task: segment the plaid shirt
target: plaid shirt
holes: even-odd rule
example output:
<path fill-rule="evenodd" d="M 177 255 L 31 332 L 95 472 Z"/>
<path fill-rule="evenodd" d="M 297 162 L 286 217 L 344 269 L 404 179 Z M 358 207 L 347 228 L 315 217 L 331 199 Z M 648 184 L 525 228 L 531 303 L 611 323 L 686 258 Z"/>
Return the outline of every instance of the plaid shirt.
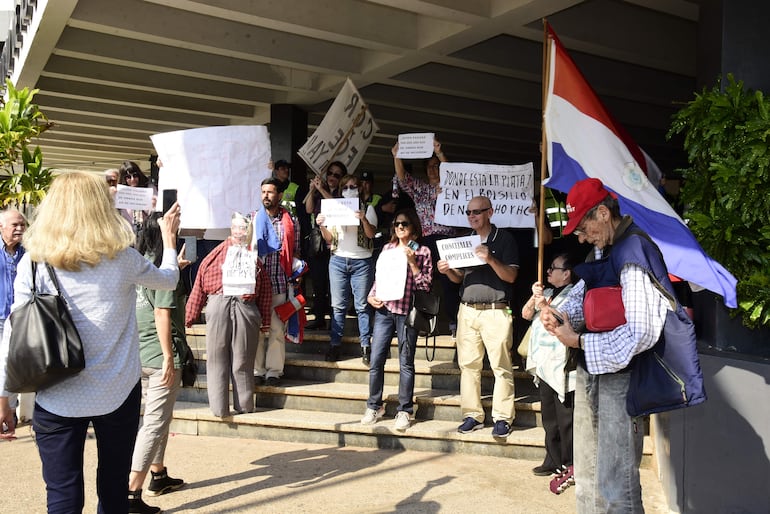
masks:
<path fill-rule="evenodd" d="M 405 178 L 398 180 L 399 187 L 411 197 L 415 205 L 415 210 L 419 218 L 422 228 L 422 233 L 423 237 L 431 235 L 438 234 L 453 236 L 456 233 L 454 228 L 435 223 L 435 211 L 439 188 L 439 185 L 432 185 L 415 178 L 411 174 L 406 174 Z"/>
<path fill-rule="evenodd" d="M 384 302 L 385 306 L 391 313 L 396 314 L 404 315 L 408 314 L 411 304 L 411 300 L 415 290 L 430 291 L 432 280 L 432 261 L 429 247 L 423 245 L 419 247 L 415 254 L 417 264 L 420 269 L 419 274 L 415 275 L 407 268 L 405 289 L 403 297 L 398 300 Z M 398 247 L 398 243 L 388 243 L 383 248 L 383 253 L 388 250 L 393 249 Z M 377 287 L 376 280 L 368 296 L 373 297 L 377 296 L 376 289 Z"/>
<path fill-rule="evenodd" d="M 222 267 L 226 258 L 227 250 L 232 244 L 231 239 L 228 238 L 210 252 L 201 263 L 197 273 L 196 279 L 186 305 L 185 324 L 189 327 L 198 319 L 209 295 L 219 295 L 223 294 L 222 273 Z M 263 272 L 262 266 L 257 258 L 256 264 L 256 295 L 244 295 L 240 298 L 246 303 L 256 303 L 261 316 L 261 331 L 269 330 L 271 317 L 272 299 L 270 284 L 267 273 Z"/>
<path fill-rule="evenodd" d="M 287 286 L 288 282 L 287 277 L 280 264 L 280 250 L 267 255 L 263 257 L 265 271 L 269 277 L 272 288 L 272 294 L 282 294 L 287 292 Z M 279 240 L 283 242 L 284 234 L 282 219 L 283 213 L 285 210 L 282 206 L 274 217 L 267 213 L 270 218 Z M 297 219 L 293 215 L 291 217 L 294 227 L 294 248 L 292 255 L 296 258 L 300 258 L 300 251 L 301 237 Z"/>

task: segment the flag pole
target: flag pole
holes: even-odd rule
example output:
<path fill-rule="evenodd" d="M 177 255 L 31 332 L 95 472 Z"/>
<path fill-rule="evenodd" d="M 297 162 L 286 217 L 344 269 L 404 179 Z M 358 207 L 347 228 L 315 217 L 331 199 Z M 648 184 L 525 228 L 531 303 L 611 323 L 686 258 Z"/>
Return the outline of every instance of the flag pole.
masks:
<path fill-rule="evenodd" d="M 547 139 L 545 127 L 545 112 L 549 88 L 550 76 L 550 48 L 551 42 L 548 36 L 548 26 L 547 19 L 543 17 L 543 49 L 542 72 L 542 111 L 541 134 L 540 150 L 541 156 L 540 179 L 540 194 L 538 224 L 538 282 L 543 283 L 544 255 L 544 230 L 550 230 L 550 224 L 546 224 L 545 215 L 545 190 L 544 181 L 546 177 L 547 159 Z"/>

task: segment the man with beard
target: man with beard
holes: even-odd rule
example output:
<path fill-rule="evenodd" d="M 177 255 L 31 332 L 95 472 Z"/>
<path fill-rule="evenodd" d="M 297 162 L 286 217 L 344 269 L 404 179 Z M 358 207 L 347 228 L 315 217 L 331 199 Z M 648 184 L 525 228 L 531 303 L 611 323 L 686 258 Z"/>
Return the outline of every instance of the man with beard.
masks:
<path fill-rule="evenodd" d="M 260 338 L 255 359 L 255 374 L 258 383 L 265 383 L 272 386 L 278 385 L 284 370 L 286 325 L 275 312 L 275 307 L 284 304 L 288 299 L 289 284 L 288 277 L 291 273 L 292 260 L 300 256 L 300 231 L 296 217 L 292 216 L 281 204 L 282 200 L 281 183 L 275 178 L 271 177 L 261 181 L 262 212 L 257 212 L 257 223 L 261 217 L 266 216 L 280 242 L 280 250 L 263 256 L 263 267 L 270 280 L 272 291 L 272 314 L 268 339 Z"/>

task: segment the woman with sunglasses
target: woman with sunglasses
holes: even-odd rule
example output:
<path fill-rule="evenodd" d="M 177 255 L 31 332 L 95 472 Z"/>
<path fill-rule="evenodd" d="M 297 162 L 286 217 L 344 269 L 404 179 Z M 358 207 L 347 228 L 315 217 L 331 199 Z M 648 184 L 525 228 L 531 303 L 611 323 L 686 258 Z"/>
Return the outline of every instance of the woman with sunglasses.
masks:
<path fill-rule="evenodd" d="M 361 222 L 356 226 L 325 225 L 325 214 L 318 213 L 316 221 L 326 242 L 330 245 L 331 255 L 328 268 L 331 297 L 332 315 L 330 347 L 326 355 L 326 361 L 335 361 L 339 360 L 346 315 L 350 300 L 351 290 L 358 321 L 358 325 L 361 348 L 362 361 L 368 365 L 370 361 L 371 321 L 371 311 L 367 302 L 367 296 L 373 281 L 372 242 L 377 226 L 377 217 L 373 206 L 365 207 L 360 197 L 358 178 L 353 175 L 347 175 L 340 180 L 342 197 L 358 199 L 358 209 L 355 214 Z"/>
<path fill-rule="evenodd" d="M 416 245 L 415 241 L 422 236 L 421 225 L 415 211 L 410 209 L 396 213 L 390 243 L 386 244 L 377 261 L 377 276 L 368 297 L 369 304 L 375 309 L 371 361 L 369 377 L 369 396 L 365 413 L 360 422 L 365 425 L 373 424 L 386 413 L 383 403 L 384 368 L 394 331 L 397 335 L 400 371 L 398 397 L 399 401 L 393 429 L 403 431 L 409 428 L 414 409 L 415 358 L 417 331 L 406 325 L 406 318 L 411 305 L 411 300 L 415 290 L 430 291 L 432 281 L 432 263 L 430 250 L 425 246 Z M 403 292 L 399 291 L 402 277 L 404 281 Z M 378 289 L 377 277 L 381 282 Z M 389 291 L 395 285 L 395 291 Z"/>
<path fill-rule="evenodd" d="M 575 382 L 575 371 L 566 371 L 568 356 L 566 349 L 555 336 L 548 333 L 540 320 L 539 312 L 546 304 L 554 308 L 563 302 L 578 279 L 573 270 L 574 263 L 567 252 L 556 255 L 547 271 L 547 281 L 552 287 L 545 289 L 539 281 L 532 285 L 532 296 L 522 308 L 522 318 L 532 321 L 528 347 L 526 367 L 528 372 L 532 374 L 540 392 L 542 421 L 545 432 L 546 457 L 543 463 L 532 470 L 534 474 L 540 476 L 553 475 L 552 491 L 556 493 L 560 492 L 574 482 L 572 478 L 573 450 L 573 413 Z"/>
<path fill-rule="evenodd" d="M 313 293 L 313 304 L 311 310 L 315 318 L 304 327 L 307 329 L 326 329 L 325 316 L 330 311 L 329 302 L 329 282 L 326 273 L 329 264 L 330 254 L 326 248 L 322 252 L 315 254 L 309 262 L 309 277 L 312 283 Z M 315 218 L 320 212 L 321 198 L 341 198 L 340 181 L 348 173 L 345 165 L 339 161 L 333 161 L 327 167 L 324 179 L 318 176 L 310 180 L 308 192 L 304 199 L 305 209 L 311 218 L 311 222 L 315 222 Z"/>
<path fill-rule="evenodd" d="M 147 188 L 151 186 L 149 178 L 144 174 L 135 162 L 126 160 L 121 165 L 119 169 L 119 174 L 118 183 L 123 186 Z M 153 209 L 145 210 L 119 209 L 121 215 L 131 223 L 134 233 L 139 236 L 142 226 L 146 217 L 153 213 Z M 153 199 L 153 207 L 154 209 L 157 192 L 156 190 Z"/>

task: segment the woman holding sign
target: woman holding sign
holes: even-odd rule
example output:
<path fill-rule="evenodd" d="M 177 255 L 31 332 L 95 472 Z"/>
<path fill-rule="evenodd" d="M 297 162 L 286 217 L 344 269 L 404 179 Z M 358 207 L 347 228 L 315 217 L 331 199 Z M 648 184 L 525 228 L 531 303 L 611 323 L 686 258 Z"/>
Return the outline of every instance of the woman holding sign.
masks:
<path fill-rule="evenodd" d="M 409 428 L 414 410 L 414 392 L 415 370 L 414 364 L 417 335 L 416 330 L 406 325 L 406 318 L 410 308 L 412 296 L 416 290 L 429 291 L 432 283 L 432 263 L 430 250 L 425 246 L 420 246 L 415 242 L 422 234 L 421 225 L 414 209 L 398 212 L 393 223 L 391 241 L 384 248 L 377 261 L 375 282 L 369 294 L 368 301 L 375 309 L 371 362 L 369 377 L 369 395 L 366 412 L 361 420 L 362 424 L 371 425 L 384 415 L 385 409 L 382 401 L 384 380 L 384 365 L 390 350 L 390 344 L 395 329 L 398 341 L 400 372 L 398 396 L 399 400 L 394 427 L 397 431 L 403 431 Z"/>
<path fill-rule="evenodd" d="M 232 376 L 233 410 L 237 413 L 254 412 L 254 364 L 260 333 L 269 334 L 271 318 L 272 290 L 270 280 L 257 257 L 257 253 L 249 248 L 251 221 L 250 217 L 235 212 L 232 217 L 230 237 L 212 250 L 201 263 L 186 307 L 185 324 L 188 328 L 198 319 L 204 306 L 206 311 L 207 390 L 210 408 L 215 416 L 226 417 L 231 415 L 229 400 L 229 381 Z"/>
<path fill-rule="evenodd" d="M 331 253 L 328 270 L 331 295 L 332 313 L 330 348 L 326 355 L 326 361 L 335 361 L 339 359 L 346 314 L 352 293 L 355 310 L 357 315 L 362 357 L 363 362 L 368 365 L 370 361 L 371 319 L 371 312 L 367 302 L 367 295 L 371 287 L 373 278 L 373 264 L 372 260 L 373 240 L 377 225 L 377 217 L 373 206 L 365 208 L 360 196 L 357 176 L 347 174 L 340 182 L 342 197 L 355 199 L 357 208 L 355 215 L 360 222 L 356 225 L 345 226 L 337 225 L 326 226 L 326 217 L 324 213 L 318 213 L 316 220 L 325 241 L 330 245 Z"/>

